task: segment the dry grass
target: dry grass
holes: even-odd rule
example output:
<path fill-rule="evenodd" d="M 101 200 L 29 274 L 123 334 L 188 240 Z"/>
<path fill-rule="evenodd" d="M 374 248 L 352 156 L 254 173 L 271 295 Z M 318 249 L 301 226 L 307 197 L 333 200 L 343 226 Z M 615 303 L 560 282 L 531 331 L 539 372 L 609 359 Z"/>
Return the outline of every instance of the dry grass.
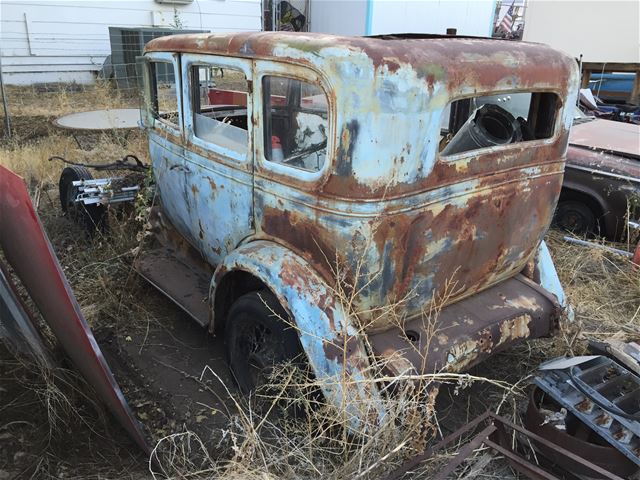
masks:
<path fill-rule="evenodd" d="M 158 441 L 152 457 L 159 466 L 151 469 L 155 478 L 208 478 L 290 479 L 307 478 L 338 479 L 376 479 L 388 475 L 406 459 L 422 452 L 440 429 L 435 399 L 440 389 L 449 386 L 449 393 L 462 400 L 461 392 L 479 383 L 490 386 L 497 399 L 494 408 L 522 394 L 522 385 L 508 383 L 491 376 L 448 373 L 420 374 L 412 369 L 391 377 L 380 373 L 388 370 L 382 360 L 369 365 L 363 381 L 345 373 L 333 378 L 317 380 L 308 372 L 289 365 L 274 373 L 267 384 L 257 391 L 253 399 L 235 397 L 229 388 L 225 388 L 235 407 L 235 414 L 229 417 L 230 457 L 222 459 L 209 457 L 205 441 L 190 431 L 170 435 Z M 365 274 L 363 265 L 369 245 L 365 242 L 353 278 L 345 274 L 345 270 L 338 260 L 330 261 L 336 281 L 332 292 L 351 318 L 362 318 L 355 301 L 362 289 L 375 280 L 375 274 Z M 444 297 L 433 299 L 423 312 L 424 329 L 434 336 L 439 332 L 428 325 L 436 325 L 442 306 L 456 290 L 456 282 L 452 282 Z M 398 313 L 409 296 L 372 314 L 370 324 L 357 324 L 359 338 L 384 315 L 402 326 L 402 318 Z M 328 383 L 339 385 L 349 403 L 333 404 L 319 393 Z M 425 479 L 432 475 L 451 453 L 447 452 L 421 466 Z M 483 459 L 479 467 L 474 456 L 459 471 L 488 468 L 489 461 Z M 206 368 L 202 375 L 212 375 L 223 384 L 216 372 Z M 491 468 L 502 471 L 509 470 L 503 463 Z M 383 393 L 380 397 L 370 394 L 378 389 Z M 343 338 L 349 338 L 344 324 Z M 335 345 L 345 351 L 347 345 Z M 422 363 L 428 363 L 423 354 Z"/>
<path fill-rule="evenodd" d="M 48 125 L 45 120 L 45 126 L 48 134 L 25 142 L 16 141 L 6 142 L 0 149 L 0 164 L 7 167 L 24 178 L 28 185 L 40 184 L 45 185 L 57 185 L 60 173 L 63 167 L 63 163 L 47 161 L 51 156 L 56 155 L 61 156 L 73 161 L 84 163 L 110 163 L 121 158 L 128 153 L 134 153 L 144 162 L 148 162 L 148 150 L 146 144 L 146 137 L 140 132 L 136 131 L 127 135 L 107 133 L 86 135 L 83 139 L 80 135 L 83 149 L 74 138 Z"/>
<path fill-rule="evenodd" d="M 40 116 L 44 114 L 51 116 L 57 116 L 91 110 L 121 108 L 135 108 L 139 107 L 138 93 L 135 89 L 123 91 L 115 88 L 108 82 L 98 81 L 92 85 L 69 84 L 33 86 L 7 86 L 6 90 L 10 115 L 18 117 L 23 116 Z"/>
<path fill-rule="evenodd" d="M 546 237 L 560 277 L 565 290 L 576 310 L 577 323 L 575 327 L 580 329 L 580 338 L 588 338 L 602 339 L 613 335 L 626 338 L 640 337 L 640 272 L 632 264 L 630 259 L 595 248 L 589 248 L 564 242 L 560 233 L 552 232 Z M 614 244 L 616 248 L 627 250 L 627 246 L 623 244 Z"/>
<path fill-rule="evenodd" d="M 234 407 L 221 434 L 228 446 L 223 457 L 212 457 L 208 438 L 200 438 L 187 427 L 157 440 L 155 456 L 159 464 L 152 468 L 155 478 L 256 478 L 379 478 L 422 449 L 436 433 L 450 429 L 489 408 L 516 418 L 524 402 L 528 376 L 542 360 L 563 354 L 583 352 L 588 338 L 602 339 L 612 335 L 625 338 L 640 337 L 640 275 L 631 268 L 630 262 L 600 250 L 567 244 L 553 231 L 547 237 L 560 276 L 577 313 L 576 323 L 564 325 L 561 335 L 553 339 L 536 340 L 512 349 L 467 375 L 411 376 L 384 380 L 397 386 L 396 394 L 382 398 L 387 415 L 381 424 L 374 415 L 362 415 L 365 420 L 354 428 L 350 412 L 327 404 L 317 393 L 321 385 L 306 372 L 288 365 L 273 374 L 270 384 L 248 399 L 227 391 Z M 62 165 L 46 161 L 53 154 L 84 162 L 110 162 L 132 152 L 148 162 L 145 136 L 137 133 L 125 138 L 105 134 L 94 139 L 89 149 L 81 149 L 73 138 L 49 126 L 51 116 L 77 111 L 126 105 L 128 100 L 116 94 L 107 86 L 101 85 L 75 93 L 68 91 L 30 95 L 28 91 L 10 90 L 12 115 L 36 115 L 44 125 L 37 135 L 18 135 L 18 140 L 0 146 L 0 162 L 25 177 L 58 256 L 88 321 L 96 328 L 108 326 L 118 334 L 124 327 L 143 330 L 163 316 L 144 300 L 147 289 L 131 272 L 129 254 L 138 244 L 136 233 L 142 225 L 134 220 L 134 212 L 112 216 L 110 235 L 87 239 L 60 216 L 55 190 Z M 30 408 L 42 410 L 53 431 L 66 431 L 75 418 L 87 418 L 86 413 L 79 411 L 76 388 L 42 373 L 42 381 L 31 388 L 37 400 Z M 515 478 L 505 463 L 478 453 L 458 470 L 459 478 L 473 478 L 474 472 L 505 478 Z M 335 262 L 335 293 L 352 315 L 358 313 L 355 300 L 358 290 L 348 282 L 339 264 Z M 93 457 L 90 466 L 105 478 L 123 477 L 122 471 L 107 469 L 118 453 L 104 453 L 103 463 Z M 74 459 L 57 450 L 54 455 L 46 447 L 44 455 L 52 465 L 59 461 L 72 466 Z M 456 448 L 425 464 L 421 476 L 426 479 Z M 425 322 L 430 325 L 439 312 L 437 300 L 424 313 Z M 351 392 L 363 386 L 346 377 L 334 379 Z M 66 478 L 83 477 L 86 465 L 67 471 Z M 372 315 L 396 318 L 393 306 Z M 373 413 L 375 406 L 364 401 L 357 409 Z M 216 373 L 206 368 L 202 377 L 217 377 Z M 434 402 L 439 387 L 442 406 Z M 75 421 L 77 430 L 84 428 L 82 421 Z M 371 365 L 377 372 L 383 365 Z M 16 364 L 15 369 L 30 369 Z"/>

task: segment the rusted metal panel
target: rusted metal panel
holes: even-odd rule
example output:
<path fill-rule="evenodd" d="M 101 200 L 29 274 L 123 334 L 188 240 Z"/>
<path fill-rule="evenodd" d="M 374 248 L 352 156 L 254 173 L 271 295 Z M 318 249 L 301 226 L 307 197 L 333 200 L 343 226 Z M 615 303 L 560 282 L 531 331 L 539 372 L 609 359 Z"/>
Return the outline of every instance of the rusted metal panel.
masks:
<path fill-rule="evenodd" d="M 139 424 L 133 415 L 98 346 L 67 281 L 31 202 L 23 180 L 5 167 L 0 166 L 0 246 L 7 260 L 76 367 L 93 387 L 125 429 L 142 449 L 149 454 L 150 449 Z"/>
<path fill-rule="evenodd" d="M 257 241 L 242 246 L 227 256 L 217 269 L 211 283 L 211 298 L 215 298 L 216 288 L 226 274 L 237 270 L 250 273 L 261 280 L 275 295 L 298 329 L 301 342 L 315 375 L 327 400 L 334 405 L 343 406 L 348 416 L 347 420 L 353 426 L 367 418 L 382 419 L 384 412 L 381 399 L 375 385 L 372 381 L 369 360 L 361 335 L 333 291 L 304 260 L 289 250 L 271 242 Z"/>
<path fill-rule="evenodd" d="M 209 323 L 208 290 L 211 275 L 200 267 L 201 261 L 197 264 L 188 261 L 187 257 L 177 255 L 175 250 L 168 248 L 160 248 L 153 250 L 147 251 L 137 257 L 134 263 L 134 267 L 139 274 L 171 299 L 203 327 L 207 327 Z"/>
<path fill-rule="evenodd" d="M 519 275 L 496 286 L 423 317 L 408 321 L 399 326 L 368 336 L 374 356 L 385 364 L 393 376 L 405 373 L 430 373 L 438 371 L 464 371 L 491 355 L 525 339 L 549 335 L 557 326 L 554 320 L 560 307 L 555 298 L 524 276 Z"/>
<path fill-rule="evenodd" d="M 348 265 L 352 276 L 359 258 L 365 257 L 361 278 L 351 279 L 362 291 L 355 301 L 361 323 L 377 331 L 389 325 L 367 313 L 410 296 L 403 309 L 409 318 L 419 314 L 425 298 L 443 296 L 447 284 L 455 282 L 464 287 L 448 300 L 452 303 L 505 280 L 520 271 L 535 252 L 550 221 L 561 188 L 567 139 L 577 90 L 577 67 L 572 59 L 542 45 L 465 38 L 383 39 L 338 37 L 314 34 L 249 33 L 176 36 L 152 41 L 147 45 L 146 52 L 181 52 L 253 59 L 258 72 L 269 69 L 298 77 L 305 69 L 315 74 L 328 96 L 330 134 L 327 151 L 328 167 L 317 175 L 299 174 L 281 175 L 268 166 L 261 149 L 262 108 L 253 108 L 255 233 L 250 239 L 268 239 L 284 244 L 313 264 L 330 283 L 332 260 Z M 462 155 L 444 161 L 437 152 L 443 108 L 452 100 L 465 96 L 525 90 L 555 92 L 564 101 L 553 138 L 488 149 L 475 155 Z M 234 196 L 218 211 L 222 228 L 214 232 L 216 223 L 199 215 L 200 223 L 211 222 L 211 234 L 204 234 L 205 245 L 235 222 L 229 207 L 244 202 L 246 179 L 232 181 Z M 225 161 L 187 146 L 195 154 L 216 163 Z M 261 94 L 259 73 L 253 78 L 256 97 Z M 177 214 L 171 216 L 179 223 L 184 216 Z M 205 251 L 211 262 L 220 259 Z M 177 197 L 166 202 L 185 202 Z M 191 235 L 200 230 L 190 226 Z M 260 97 L 252 105 L 260 107 Z"/>
<path fill-rule="evenodd" d="M 256 222 L 259 229 L 257 236 L 282 241 L 326 272 L 333 270 L 326 259 L 350 266 L 353 273 L 358 262 L 363 263 L 357 287 L 362 290 L 356 301 L 356 311 L 373 312 L 375 308 L 405 300 L 401 308 L 410 317 L 419 315 L 426 299 L 443 297 L 448 284 L 457 283 L 461 288 L 449 299 L 451 303 L 513 276 L 520 271 L 536 251 L 545 231 L 539 222 L 543 219 L 545 228 L 549 223 L 561 188 L 562 176 L 560 170 L 550 173 L 529 171 L 527 179 L 510 180 L 514 173 L 493 176 L 494 187 L 478 187 L 474 182 L 445 187 L 401 199 L 375 203 L 322 202 L 307 192 L 285 193 L 277 183 L 256 177 Z M 383 319 L 363 314 L 359 320 L 372 331 L 387 327 Z"/>

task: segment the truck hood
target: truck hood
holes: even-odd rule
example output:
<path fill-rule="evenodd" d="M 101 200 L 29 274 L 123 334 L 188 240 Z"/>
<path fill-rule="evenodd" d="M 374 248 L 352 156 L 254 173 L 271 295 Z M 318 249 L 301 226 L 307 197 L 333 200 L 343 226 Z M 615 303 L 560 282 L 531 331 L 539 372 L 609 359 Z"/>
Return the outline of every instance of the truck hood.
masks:
<path fill-rule="evenodd" d="M 569 143 L 573 146 L 613 153 L 618 155 L 640 159 L 640 125 L 633 124 L 600 119 L 596 119 L 584 123 L 576 124 L 571 128 Z"/>

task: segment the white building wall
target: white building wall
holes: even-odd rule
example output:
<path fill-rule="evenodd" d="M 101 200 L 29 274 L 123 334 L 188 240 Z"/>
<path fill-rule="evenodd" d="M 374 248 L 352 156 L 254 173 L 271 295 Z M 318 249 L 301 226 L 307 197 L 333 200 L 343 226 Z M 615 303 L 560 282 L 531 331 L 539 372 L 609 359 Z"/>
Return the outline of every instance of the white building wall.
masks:
<path fill-rule="evenodd" d="M 400 33 L 416 33 L 445 34 L 447 28 L 457 28 L 457 35 L 484 36 L 491 36 L 495 9 L 495 4 L 493 0 L 378 0 L 373 2 L 371 18 L 371 34 Z"/>
<path fill-rule="evenodd" d="M 261 0 L 195 0 L 187 5 L 160 4 L 153 0 L 96 0 L 74 1 L 40 0 L 2 0 L 0 4 L 0 46 L 4 79 L 7 84 L 30 84 L 44 82 L 62 82 L 75 81 L 79 83 L 90 83 L 110 52 L 109 27 L 167 27 L 176 25 L 176 17 L 184 29 L 193 29 L 219 32 L 261 30 Z"/>
<path fill-rule="evenodd" d="M 316 0 L 311 0 L 311 31 L 347 35 L 371 35 L 391 33 L 414 33 L 445 34 L 447 28 L 456 28 L 458 35 L 491 36 L 495 6 L 495 0 Z"/>
<path fill-rule="evenodd" d="M 640 0 L 626 0 L 622 1 L 606 0 L 582 2 L 559 0 L 551 2 L 543 0 L 529 0 L 526 7 L 523 40 L 544 43 L 578 58 L 581 53 L 585 62 L 634 63 L 640 62 Z"/>
<path fill-rule="evenodd" d="M 311 0 L 310 11 L 310 31 L 315 32 L 351 36 L 360 36 L 365 35 L 366 22 L 367 16 L 367 0 Z"/>

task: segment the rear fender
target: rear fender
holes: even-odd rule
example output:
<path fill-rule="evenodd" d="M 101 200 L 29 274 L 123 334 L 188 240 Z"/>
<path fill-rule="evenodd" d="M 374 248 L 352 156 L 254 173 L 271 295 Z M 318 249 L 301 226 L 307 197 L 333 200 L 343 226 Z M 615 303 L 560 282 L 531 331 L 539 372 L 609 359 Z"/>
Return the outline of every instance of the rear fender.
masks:
<path fill-rule="evenodd" d="M 381 420 L 384 413 L 379 392 L 372 379 L 368 357 L 362 338 L 331 288 L 304 259 L 282 246 L 268 241 L 257 241 L 241 246 L 226 257 L 216 270 L 211 283 L 210 298 L 215 299 L 217 287 L 228 273 L 235 271 L 244 271 L 258 278 L 274 293 L 297 327 L 300 340 L 309 362 L 327 400 L 348 416 L 348 423 L 356 429 L 364 418 Z"/>

